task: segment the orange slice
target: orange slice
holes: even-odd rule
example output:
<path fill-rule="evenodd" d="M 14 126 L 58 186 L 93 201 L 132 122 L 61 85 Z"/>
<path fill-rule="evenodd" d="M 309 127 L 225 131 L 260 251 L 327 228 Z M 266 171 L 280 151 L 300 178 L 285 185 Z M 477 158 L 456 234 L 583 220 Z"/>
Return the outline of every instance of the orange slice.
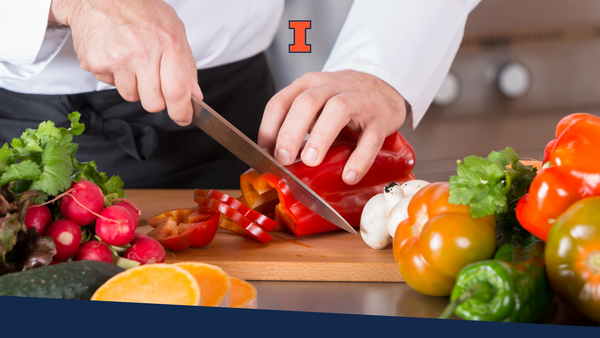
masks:
<path fill-rule="evenodd" d="M 91 299 L 95 301 L 105 301 L 162 304 L 179 305 L 202 305 L 201 290 L 198 283 L 192 274 L 183 268 L 171 264 L 161 263 L 156 264 L 142 265 L 126 270 L 114 276 L 96 290 Z"/>
<path fill-rule="evenodd" d="M 250 308 L 257 309 L 257 290 L 253 285 L 246 281 L 235 277 L 231 277 L 231 290 L 230 307 L 235 308 Z"/>
<path fill-rule="evenodd" d="M 204 263 L 192 262 L 182 262 L 173 264 L 182 268 L 190 272 L 199 284 L 202 296 L 202 303 L 204 306 L 221 307 L 230 307 L 230 297 L 231 283 L 229 275 L 223 270 L 220 267 Z"/>

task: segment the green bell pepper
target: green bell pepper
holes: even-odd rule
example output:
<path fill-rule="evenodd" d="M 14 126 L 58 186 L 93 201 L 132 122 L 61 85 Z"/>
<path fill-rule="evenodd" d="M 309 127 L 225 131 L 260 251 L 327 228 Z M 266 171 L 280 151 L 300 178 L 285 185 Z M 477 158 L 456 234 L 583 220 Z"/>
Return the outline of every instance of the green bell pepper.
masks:
<path fill-rule="evenodd" d="M 468 320 L 516 322 L 537 322 L 544 313 L 552 300 L 553 294 L 548 282 L 545 270 L 544 249 L 544 242 L 528 232 L 519 225 L 503 223 L 498 225 L 500 233 L 498 237 L 499 245 L 493 260 L 487 260 L 474 263 L 467 266 L 460 272 L 450 297 L 451 302 L 439 318 L 449 318 L 453 312 L 459 317 Z"/>

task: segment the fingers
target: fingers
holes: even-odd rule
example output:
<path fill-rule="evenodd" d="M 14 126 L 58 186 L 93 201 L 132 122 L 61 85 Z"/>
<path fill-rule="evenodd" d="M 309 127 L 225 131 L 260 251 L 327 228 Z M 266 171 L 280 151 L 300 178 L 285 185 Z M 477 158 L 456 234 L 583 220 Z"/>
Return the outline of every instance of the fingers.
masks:
<path fill-rule="evenodd" d="M 135 75 L 132 71 L 122 70 L 120 72 L 114 75 L 114 81 L 118 91 L 121 96 L 125 100 L 131 102 L 135 102 L 140 100 L 137 88 L 137 80 Z"/>
<path fill-rule="evenodd" d="M 366 174 L 372 165 L 376 157 L 384 142 L 386 135 L 382 133 L 380 128 L 370 127 L 363 131 L 359 138 L 356 148 L 347 161 L 342 174 L 342 178 L 345 183 L 349 185 L 357 184 Z"/>
<path fill-rule="evenodd" d="M 160 112 L 166 108 L 166 103 L 162 94 L 162 89 L 160 81 L 160 70 L 157 62 L 151 62 L 141 71 L 137 75 L 138 90 L 141 103 L 144 109 L 149 112 Z"/>
<path fill-rule="evenodd" d="M 203 94 L 200 88 L 198 81 L 198 73 L 196 65 L 196 61 L 194 57 L 190 47 L 188 43 L 188 52 L 187 50 L 189 64 L 192 77 L 192 85 L 191 92 L 196 95 L 196 96 L 202 100 L 203 100 Z"/>
<path fill-rule="evenodd" d="M 294 81 L 294 82 L 280 91 L 271 98 L 267 104 L 265 109 L 259 130 L 258 139 L 258 145 L 270 151 L 274 149 L 276 145 L 280 129 L 287 116 L 289 110 L 296 97 L 308 88 L 308 85 L 301 79 Z"/>
<path fill-rule="evenodd" d="M 345 125 L 348 121 L 342 117 L 334 116 L 336 112 L 331 110 L 328 100 L 339 92 L 339 89 L 331 86 L 318 86 L 303 92 L 293 101 L 286 118 L 281 127 L 275 148 L 275 156 L 282 164 L 287 165 L 293 163 L 297 156 L 302 143 L 318 115 L 323 109 L 323 112 L 319 118 L 317 123 L 321 124 L 326 123 L 332 123 L 335 125 Z M 310 150 L 315 148 L 310 148 L 305 154 L 315 163 L 320 155 Z M 326 135 L 337 134 L 341 128 L 336 131 L 330 130 L 325 132 Z M 335 126 L 330 125 L 319 129 L 322 132 L 328 128 L 334 129 Z"/>
<path fill-rule="evenodd" d="M 351 118 L 362 110 L 351 93 L 345 92 L 328 98 L 321 114 L 315 124 L 306 143 L 301 155 L 302 161 L 309 166 L 316 166 L 320 164 L 340 131 L 347 125 Z"/>
<path fill-rule="evenodd" d="M 191 123 L 192 115 L 191 91 L 194 81 L 191 75 L 189 59 L 187 53 L 175 44 L 173 52 L 164 53 L 160 65 L 160 74 L 162 93 L 166 103 L 168 114 L 173 121 L 182 126 L 186 126 Z"/>

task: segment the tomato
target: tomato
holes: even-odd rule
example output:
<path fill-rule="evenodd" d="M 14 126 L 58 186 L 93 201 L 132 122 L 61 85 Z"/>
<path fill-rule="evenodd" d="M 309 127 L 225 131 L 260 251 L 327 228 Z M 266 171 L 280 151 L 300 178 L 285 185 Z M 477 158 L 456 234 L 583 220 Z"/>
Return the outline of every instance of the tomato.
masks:
<path fill-rule="evenodd" d="M 563 302 L 580 311 L 583 315 L 596 322 L 600 321 L 600 196 L 582 198 L 571 205 L 558 219 L 552 228 L 548 236 L 545 249 L 546 267 L 549 281 L 555 293 Z"/>
<path fill-rule="evenodd" d="M 415 194 L 408 205 L 408 218 L 399 224 L 394 237 L 393 252 L 401 274 L 409 286 L 421 293 L 434 296 L 446 296 L 450 294 L 460 270 L 468 264 L 490 258 L 494 255 L 496 244 L 496 221 L 493 215 L 474 219 L 470 214 L 470 207 L 462 205 L 454 205 L 449 203 L 449 182 L 435 182 L 424 187 Z"/>

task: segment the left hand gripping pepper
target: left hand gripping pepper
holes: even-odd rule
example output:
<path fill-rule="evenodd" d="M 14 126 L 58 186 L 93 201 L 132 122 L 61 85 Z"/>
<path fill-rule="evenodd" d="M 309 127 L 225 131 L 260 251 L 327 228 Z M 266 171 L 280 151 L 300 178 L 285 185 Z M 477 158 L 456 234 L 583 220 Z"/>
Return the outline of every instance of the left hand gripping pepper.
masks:
<path fill-rule="evenodd" d="M 310 167 L 301 162 L 299 158 L 287 168 L 328 203 L 353 227 L 359 227 L 362 209 L 371 197 L 381 192 L 386 185 L 393 181 L 399 184 L 415 179 L 412 171 L 415 161 L 414 150 L 399 132 L 394 133 L 386 138 L 383 145 L 369 171 L 359 183 L 351 186 L 344 183 L 341 176 L 344 167 L 350 155 L 356 147 L 358 140 L 359 134 L 345 127 L 334 142 L 320 165 L 316 167 Z M 303 236 L 340 229 L 313 212 L 295 199 L 286 184 L 276 175 L 269 173 L 260 174 L 252 169 L 241 175 L 240 182 L 243 199 L 250 207 L 254 208 L 275 198 L 279 201 L 275 208 L 276 219 L 284 224 L 297 236 Z M 273 194 L 274 189 L 278 194 Z"/>
<path fill-rule="evenodd" d="M 402 276 L 408 285 L 420 293 L 433 296 L 446 296 L 450 294 L 454 285 L 456 278 L 462 268 L 471 263 L 487 259 L 492 257 L 496 248 L 496 218 L 492 215 L 474 219 L 470 214 L 470 207 L 462 205 L 454 205 L 449 203 L 449 182 L 435 182 L 424 187 L 414 195 L 408 206 L 408 218 L 399 224 L 394 237 L 393 248 L 394 256 Z"/>
<path fill-rule="evenodd" d="M 531 184 L 528 193 L 519 200 L 516 209 L 516 213 L 519 223 L 527 230 L 545 242 L 551 228 L 561 214 L 572 204 L 583 197 L 600 195 L 600 162 L 597 157 L 600 152 L 600 118 L 591 114 L 577 113 L 566 116 L 557 125 L 555 140 L 550 141 L 545 149 L 544 162 L 550 161 L 550 166 L 541 170 Z"/>

